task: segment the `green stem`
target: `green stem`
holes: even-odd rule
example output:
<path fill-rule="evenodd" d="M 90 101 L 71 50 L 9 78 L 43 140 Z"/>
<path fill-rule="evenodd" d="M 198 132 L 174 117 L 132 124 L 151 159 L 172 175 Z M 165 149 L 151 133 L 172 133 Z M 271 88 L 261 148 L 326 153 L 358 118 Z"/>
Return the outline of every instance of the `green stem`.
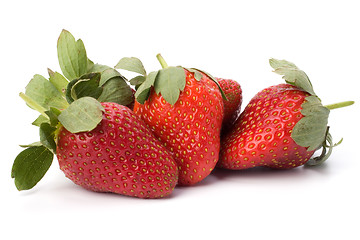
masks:
<path fill-rule="evenodd" d="M 39 112 L 39 113 L 47 118 L 48 118 L 47 114 L 45 113 L 46 109 L 42 107 L 42 106 L 37 103 L 32 99 L 24 93 L 21 92 L 19 95 L 30 107 Z"/>
<path fill-rule="evenodd" d="M 163 69 L 167 68 L 168 66 L 166 62 L 163 57 L 162 57 L 160 53 L 156 55 L 157 58 Z"/>
<path fill-rule="evenodd" d="M 338 103 L 327 105 L 324 106 L 329 109 L 330 109 L 330 110 L 344 107 L 352 105 L 356 102 L 352 101 L 345 101 L 343 102 Z"/>

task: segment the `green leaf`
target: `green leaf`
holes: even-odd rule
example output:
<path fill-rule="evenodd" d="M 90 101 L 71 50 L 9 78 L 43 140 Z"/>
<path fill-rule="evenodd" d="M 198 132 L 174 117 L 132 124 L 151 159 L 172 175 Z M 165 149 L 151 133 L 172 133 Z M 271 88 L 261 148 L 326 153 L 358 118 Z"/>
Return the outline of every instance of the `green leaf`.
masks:
<path fill-rule="evenodd" d="M 91 61 L 88 57 L 87 62 L 87 73 L 90 73 L 91 71 L 91 70 L 94 66 L 95 65 L 93 61 Z"/>
<path fill-rule="evenodd" d="M 39 135 L 40 133 L 40 142 L 41 142 L 43 146 L 47 147 L 48 149 L 54 153 L 56 153 L 55 133 L 55 132 L 57 128 L 56 127 L 52 127 L 49 123 L 42 123 L 40 126 Z"/>
<path fill-rule="evenodd" d="M 321 164 L 327 160 L 330 156 L 334 147 L 341 143 L 342 140 L 334 145 L 333 142 L 331 134 L 328 131 L 326 134 L 326 140 L 323 142 L 322 151 L 321 155 L 310 159 L 306 162 L 306 166 L 316 166 Z M 329 130 L 329 127 L 328 126 L 327 131 Z"/>
<path fill-rule="evenodd" d="M 316 95 L 314 91 L 313 87 L 308 77 L 305 72 L 301 70 L 294 64 L 285 60 L 270 59 L 269 61 L 271 66 L 274 68 L 274 72 L 280 75 L 283 75 L 283 79 L 289 84 L 293 85 L 300 88 L 309 93 L 312 95 Z"/>
<path fill-rule="evenodd" d="M 72 103 L 73 101 L 82 97 L 88 96 L 92 97 L 97 98 L 101 95 L 102 91 L 102 89 L 99 85 L 101 74 L 98 72 L 94 73 L 89 73 L 82 76 L 78 79 L 72 80 L 68 85 L 66 91 L 66 98 L 69 103 Z"/>
<path fill-rule="evenodd" d="M 98 99 L 98 101 L 103 102 L 114 102 L 123 105 L 127 105 L 133 102 L 134 98 L 130 86 L 120 77 L 114 77 L 109 80 L 107 80 L 105 84 L 103 86 L 103 91 L 101 95 Z"/>
<path fill-rule="evenodd" d="M 142 84 L 146 79 L 146 78 L 147 77 L 143 76 L 139 75 L 141 76 L 137 76 L 133 78 L 130 80 L 130 84 L 134 86 L 138 86 Z"/>
<path fill-rule="evenodd" d="M 57 72 L 54 72 L 50 69 L 48 69 L 49 77 L 49 81 L 56 87 L 59 92 L 64 93 L 65 93 L 67 85 L 69 82 L 64 76 Z"/>
<path fill-rule="evenodd" d="M 105 65 L 97 64 L 93 64 L 93 65 L 88 71 L 88 73 L 95 72 L 102 72 L 108 69 L 111 69 L 111 67 Z"/>
<path fill-rule="evenodd" d="M 138 102 L 142 104 L 148 99 L 150 92 L 151 87 L 154 86 L 155 81 L 158 75 L 159 71 L 156 71 L 149 73 L 146 77 L 145 81 L 140 85 L 135 94 L 135 97 Z"/>
<path fill-rule="evenodd" d="M 191 68 L 184 68 L 190 72 L 194 73 L 194 76 L 197 81 L 200 81 L 201 80 L 203 76 L 198 70 Z"/>
<path fill-rule="evenodd" d="M 74 100 L 72 96 L 72 90 L 73 86 L 81 79 L 75 79 L 71 81 L 70 81 L 68 85 L 67 84 L 67 88 L 65 94 L 65 95 L 67 102 L 71 104 Z"/>
<path fill-rule="evenodd" d="M 25 148 L 34 147 L 43 146 L 43 144 L 39 141 L 37 142 L 36 142 L 29 144 L 23 145 L 19 145 L 20 147 Z"/>
<path fill-rule="evenodd" d="M 21 152 L 16 158 L 13 165 L 11 173 L 11 177 L 15 179 L 15 184 L 18 190 L 27 190 L 33 188 L 43 177 L 49 168 L 52 162 L 54 154 L 50 150 L 43 146 L 35 146 L 26 149 Z"/>
<path fill-rule="evenodd" d="M 49 117 L 48 121 L 43 121 L 49 123 L 52 127 L 56 127 L 59 121 L 58 120 L 58 116 L 60 115 L 61 111 L 55 108 L 51 107 L 50 110 L 49 110 L 45 112 L 48 117 Z M 39 124 L 38 126 L 40 126 Z"/>
<path fill-rule="evenodd" d="M 314 150 L 321 146 L 325 140 L 327 131 L 327 127 L 330 110 L 323 106 L 320 101 L 316 96 L 309 96 L 303 104 L 301 112 L 304 116 L 294 127 L 291 136 L 295 142 L 299 145 L 304 147 L 308 147 L 308 151 Z"/>
<path fill-rule="evenodd" d="M 146 75 L 146 71 L 142 63 L 138 58 L 132 57 L 124 57 L 119 61 L 115 67 L 117 69 L 121 69 L 129 71 L 138 73 L 145 76 Z"/>
<path fill-rule="evenodd" d="M 155 91 L 157 94 L 161 93 L 161 94 L 165 100 L 166 101 L 172 105 L 174 105 L 177 101 L 179 97 L 180 93 L 185 87 L 186 81 L 186 77 L 184 69 L 181 67 L 170 67 L 163 69 L 159 70 L 159 72 L 156 79 L 154 87 L 155 87 Z"/>
<path fill-rule="evenodd" d="M 67 79 L 72 80 L 78 78 L 87 72 L 87 68 L 88 60 L 85 48 L 83 43 L 81 39 L 75 41 L 75 39 L 71 33 L 65 30 L 63 30 L 60 35 L 58 41 L 57 48 L 59 64 L 61 69 L 63 73 Z"/>
<path fill-rule="evenodd" d="M 71 103 L 69 107 L 63 111 L 61 113 L 58 118 L 62 125 L 69 131 L 73 133 L 89 131 L 93 130 L 102 120 L 102 113 L 104 109 L 100 103 L 95 99 L 91 97 L 83 97 Z"/>
<path fill-rule="evenodd" d="M 108 69 L 107 69 L 101 72 L 101 75 L 100 84 L 98 85 L 102 86 L 109 80 L 116 77 L 119 77 L 123 79 L 125 78 L 117 71 L 114 69 L 110 68 Z"/>
<path fill-rule="evenodd" d="M 71 91 L 71 96 L 74 100 L 87 96 L 92 97 L 96 99 L 100 96 L 103 90 L 99 85 L 100 81 L 101 75 L 100 73 L 90 73 L 85 75 L 84 75 L 72 86 Z"/>
<path fill-rule="evenodd" d="M 26 87 L 25 95 L 29 97 L 34 101 L 45 109 L 47 110 L 51 107 L 56 107 L 54 108 L 62 109 L 67 108 L 68 104 L 63 95 L 53 84 L 42 76 L 37 74 L 33 78 L 28 84 Z"/>
<path fill-rule="evenodd" d="M 295 64 L 285 60 L 280 60 L 272 58 L 272 59 L 269 60 L 269 62 L 272 68 L 274 69 L 286 67 L 291 68 L 297 68 L 297 66 Z"/>
<path fill-rule="evenodd" d="M 49 124 L 49 118 L 48 118 L 43 115 L 39 115 L 39 117 L 31 124 L 39 127 L 40 127 L 41 124 L 45 122 L 48 122 Z"/>

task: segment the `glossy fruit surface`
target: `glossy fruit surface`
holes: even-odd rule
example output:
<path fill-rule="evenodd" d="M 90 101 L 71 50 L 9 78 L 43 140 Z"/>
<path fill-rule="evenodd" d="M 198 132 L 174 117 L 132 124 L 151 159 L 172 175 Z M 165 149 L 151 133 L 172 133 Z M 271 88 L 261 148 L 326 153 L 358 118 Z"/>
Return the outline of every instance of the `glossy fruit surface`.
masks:
<path fill-rule="evenodd" d="M 223 103 L 221 94 L 217 85 L 205 74 L 201 73 L 201 80 L 195 79 L 194 73 L 184 69 L 186 77 L 186 81 L 185 88 L 181 92 L 178 99 L 174 105 L 169 104 L 162 96 L 152 91 L 147 101 L 142 104 L 135 102 L 134 112 L 143 119 L 160 141 L 164 143 L 165 147 L 169 150 L 179 166 L 179 184 L 186 185 L 190 185 L 198 182 L 208 176 L 215 166 L 219 158 L 220 140 L 220 133 L 223 116 Z"/>
<path fill-rule="evenodd" d="M 275 168 L 292 168 L 306 163 L 315 151 L 307 151 L 307 147 L 302 147 L 295 143 L 291 136 L 294 127 L 299 120 L 303 118 L 301 111 L 305 99 L 309 94 L 294 86 L 287 84 L 281 84 L 279 85 L 267 88 L 257 94 L 249 103 L 235 124 L 234 129 L 224 139 L 222 145 L 220 167 L 231 169 L 244 169 L 259 166 L 265 166 Z"/>
<path fill-rule="evenodd" d="M 77 184 L 89 190 L 103 192 L 113 192 L 121 194 L 143 198 L 156 198 L 163 197 L 171 193 L 177 182 L 178 173 L 176 163 L 168 152 L 160 142 L 154 137 L 152 133 L 138 117 L 128 108 L 118 104 L 112 103 L 101 103 L 105 110 L 101 122 L 93 131 L 78 133 L 71 133 L 64 128 L 61 128 L 58 134 L 57 149 L 57 156 L 60 167 L 67 177 Z"/>
<path fill-rule="evenodd" d="M 227 131 L 227 130 L 231 129 L 234 123 L 239 116 L 241 111 L 242 97 L 242 90 L 240 85 L 237 81 L 230 79 L 216 78 L 216 79 L 224 92 L 225 96 L 228 99 L 224 100 L 224 112 L 223 127 L 223 131 Z"/>

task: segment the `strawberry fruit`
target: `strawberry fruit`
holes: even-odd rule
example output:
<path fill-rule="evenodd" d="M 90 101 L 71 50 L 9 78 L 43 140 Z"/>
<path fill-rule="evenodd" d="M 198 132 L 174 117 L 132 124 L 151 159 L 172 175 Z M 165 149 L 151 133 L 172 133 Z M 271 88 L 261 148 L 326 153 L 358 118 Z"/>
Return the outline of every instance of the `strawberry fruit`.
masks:
<path fill-rule="evenodd" d="M 184 185 L 191 185 L 201 181 L 212 172 L 219 159 L 221 125 L 223 118 L 223 108 L 222 91 L 216 80 L 208 74 L 202 71 L 196 69 L 179 67 L 168 67 L 161 55 L 157 55 L 163 69 L 144 75 L 144 82 L 137 88 L 134 112 L 147 124 L 154 134 L 164 145 L 172 155 L 177 163 L 179 168 L 179 184 Z M 125 64 L 125 59 L 121 59 L 117 67 L 124 69 L 129 70 L 129 64 Z M 140 69 L 142 65 L 138 61 L 131 69 Z"/>
<path fill-rule="evenodd" d="M 265 89 L 256 94 L 241 114 L 239 118 L 235 123 L 234 127 L 224 138 L 222 143 L 220 160 L 218 166 L 224 168 L 237 170 L 250 168 L 258 166 L 265 166 L 280 169 L 284 169 L 293 168 L 307 163 L 310 165 L 316 165 L 321 163 L 329 157 L 334 146 L 327 124 L 330 108 L 322 105 L 320 100 L 315 93 L 309 80 L 306 74 L 298 68 L 294 64 L 284 60 L 271 59 L 270 63 L 276 73 L 283 75 L 287 83 L 274 86 Z M 322 154 L 318 157 L 314 158 L 309 161 L 314 152 L 319 148 L 323 148 Z M 337 107 L 347 106 L 353 104 L 353 101 L 340 103 Z"/>
<path fill-rule="evenodd" d="M 238 82 L 231 79 L 216 78 L 225 95 L 227 99 L 228 100 L 224 100 L 224 116 L 222 126 L 222 132 L 226 132 L 227 130 L 231 129 L 234 123 L 239 116 L 241 111 L 242 97 L 242 90 L 240 85 Z"/>
<path fill-rule="evenodd" d="M 152 133 L 140 119 L 128 108 L 115 103 L 100 103 L 104 108 L 103 118 L 93 131 L 75 133 L 71 133 L 63 127 L 60 128 L 57 137 L 57 149 L 56 154 L 59 162 L 60 168 L 65 174 L 70 179 L 75 183 L 87 189 L 102 192 L 112 192 L 132 196 L 144 198 L 156 198 L 163 197 L 171 193 L 177 182 L 177 168 L 176 164 L 170 155 L 161 143 L 154 137 Z"/>
<path fill-rule="evenodd" d="M 60 168 L 73 182 L 87 189 L 98 192 L 111 192 L 141 198 L 159 198 L 167 196 L 173 191 L 178 179 L 178 168 L 172 156 L 147 127 L 143 121 L 125 106 L 133 102 L 132 91 L 123 78 L 116 70 L 103 65 L 94 64 L 87 58 L 85 50 L 81 40 L 76 41 L 70 33 L 64 30 L 61 34 L 58 43 L 58 50 L 59 62 L 64 75 L 49 70 L 50 76 L 49 80 L 39 75 L 35 75 L 26 88 L 26 92 L 19 94 L 32 109 L 36 110 L 42 114 L 32 123 L 40 128 L 40 141 L 22 147 L 27 147 L 17 156 L 14 162 L 11 175 L 18 190 L 25 190 L 33 188 L 43 177 L 52 163 L 54 154 L 56 154 Z M 73 61 L 79 64 L 73 66 Z"/>

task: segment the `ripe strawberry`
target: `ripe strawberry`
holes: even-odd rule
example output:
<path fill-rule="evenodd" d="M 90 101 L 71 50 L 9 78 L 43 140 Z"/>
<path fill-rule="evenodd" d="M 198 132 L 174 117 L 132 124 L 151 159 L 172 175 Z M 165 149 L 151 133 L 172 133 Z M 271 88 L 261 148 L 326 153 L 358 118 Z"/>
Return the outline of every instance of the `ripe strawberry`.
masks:
<path fill-rule="evenodd" d="M 18 190 L 27 190 L 35 186 L 43 177 L 52 163 L 55 153 L 58 158 L 60 167 L 67 177 L 77 184 L 87 189 L 100 192 L 112 192 L 142 198 L 158 198 L 166 196 L 172 192 L 177 182 L 178 176 L 178 169 L 175 161 L 165 148 L 155 137 L 142 120 L 138 117 L 128 108 L 124 106 L 130 104 L 133 100 L 133 94 L 122 76 L 116 70 L 103 65 L 94 64 L 87 58 L 85 49 L 81 40 L 75 41 L 74 37 L 64 29 L 58 40 L 58 53 L 60 66 L 64 75 L 49 70 L 50 80 L 36 74 L 26 87 L 26 92 L 19 94 L 32 109 L 37 110 L 41 114 L 32 124 L 39 127 L 40 142 L 22 146 L 27 148 L 17 156 L 14 162 L 11 175 Z M 78 64 L 72 66 L 73 61 Z"/>
<path fill-rule="evenodd" d="M 72 133 L 67 130 L 63 127 L 60 128 L 57 140 L 57 147 L 56 154 L 59 162 L 60 168 L 65 174 L 70 179 L 75 183 L 89 190 L 101 192 L 111 192 L 143 198 L 156 198 L 163 197 L 170 194 L 174 188 L 177 182 L 177 167 L 175 162 L 160 142 L 154 137 L 152 133 L 138 117 L 128 108 L 115 103 L 101 103 L 104 108 L 104 112 L 102 120 L 94 130 L 88 132 Z"/>
<path fill-rule="evenodd" d="M 222 132 L 226 132 L 227 130 L 232 128 L 234 122 L 235 122 L 239 115 L 241 110 L 242 98 L 242 90 L 240 84 L 236 81 L 229 79 L 216 78 L 216 79 L 223 90 L 227 100 L 224 100 L 224 117 L 222 125 Z"/>
<path fill-rule="evenodd" d="M 229 169 L 244 169 L 259 166 L 264 166 L 281 169 L 293 168 L 308 163 L 314 165 L 321 163 L 329 157 L 334 146 L 327 127 L 329 109 L 321 104 L 320 99 L 315 95 L 310 82 L 306 74 L 290 62 L 271 59 L 270 62 L 276 73 L 282 74 L 287 83 L 274 86 L 265 89 L 259 92 L 249 103 L 236 122 L 233 129 L 224 137 L 221 148 L 220 160 L 218 166 Z M 320 157 L 309 160 L 316 150 L 322 147 L 323 151 Z M 354 102 L 344 102 L 342 106 L 350 105 Z M 326 148 L 330 149 L 326 153 Z"/>
<path fill-rule="evenodd" d="M 42 177 L 50 166 L 55 150 L 59 163 L 60 169 L 75 183 L 89 190 L 100 192 L 110 192 L 142 198 L 159 198 L 169 195 L 173 190 L 178 180 L 178 170 L 175 162 L 165 148 L 154 136 L 142 120 L 137 117 L 129 108 L 115 103 L 98 103 L 94 98 L 84 97 L 72 104 L 57 117 L 61 124 L 56 123 L 52 126 L 46 122 L 40 124 L 40 132 L 41 144 L 33 145 L 19 154 L 14 163 L 12 173 L 18 190 L 24 190 L 32 188 Z M 90 106 L 94 104 L 100 108 L 100 122 L 90 131 L 74 131 L 73 121 L 81 121 L 75 128 L 83 127 L 85 115 L 94 115 Z M 73 110 L 75 105 L 75 109 L 82 107 L 84 112 Z M 70 110 L 72 119 L 67 119 Z M 80 118 L 74 115 L 80 113 Z M 36 176 L 40 172 L 42 176 Z M 42 138 L 45 134 L 46 139 Z"/>
<path fill-rule="evenodd" d="M 143 119 L 157 137 L 171 153 L 178 165 L 179 169 L 179 184 L 184 185 L 189 185 L 197 183 L 209 175 L 214 168 L 218 160 L 220 145 L 220 132 L 223 115 L 223 103 L 221 89 L 216 81 L 209 75 L 199 70 L 180 67 L 168 67 L 159 54 L 158 58 L 164 69 L 146 75 L 146 80 L 139 86 L 135 95 L 136 99 L 134 108 L 134 112 Z"/>
<path fill-rule="evenodd" d="M 234 126 L 234 130 L 224 138 L 222 145 L 221 160 L 219 164 L 220 167 L 232 169 L 244 169 L 257 166 L 267 166 L 277 168 L 290 168 L 304 164 L 313 154 L 315 150 L 308 152 L 306 147 L 298 146 L 291 137 L 292 130 L 295 125 L 303 116 L 301 113 L 301 106 L 309 94 L 294 86 L 287 84 L 280 84 L 280 85 L 269 87 L 258 93 L 249 103 Z"/>

